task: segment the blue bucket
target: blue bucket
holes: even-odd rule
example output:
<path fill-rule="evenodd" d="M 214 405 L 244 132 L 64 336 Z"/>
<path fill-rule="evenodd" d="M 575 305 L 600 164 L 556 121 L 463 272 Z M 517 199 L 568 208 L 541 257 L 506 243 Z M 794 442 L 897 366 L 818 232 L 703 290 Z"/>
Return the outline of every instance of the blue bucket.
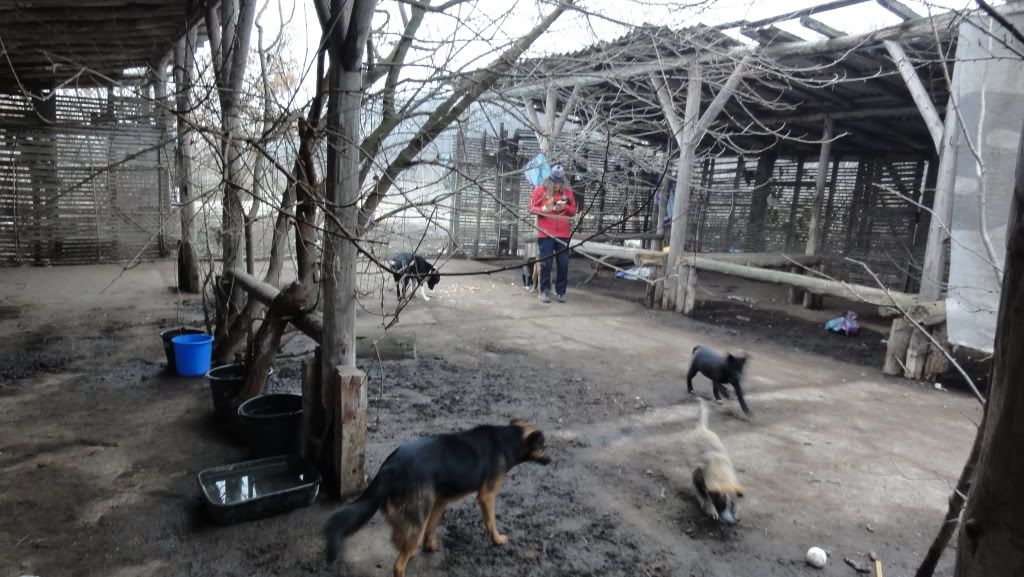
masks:
<path fill-rule="evenodd" d="M 177 374 L 184 376 L 203 376 L 210 370 L 212 354 L 213 337 L 206 334 L 184 334 L 172 338 Z"/>

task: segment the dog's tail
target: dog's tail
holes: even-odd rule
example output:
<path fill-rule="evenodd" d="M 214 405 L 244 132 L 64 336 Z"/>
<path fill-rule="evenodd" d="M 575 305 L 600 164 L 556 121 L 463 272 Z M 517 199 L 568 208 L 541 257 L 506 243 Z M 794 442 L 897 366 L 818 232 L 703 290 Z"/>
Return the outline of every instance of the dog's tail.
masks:
<path fill-rule="evenodd" d="M 699 413 L 698 428 L 704 429 L 708 429 L 708 411 L 705 403 L 703 399 L 698 398 L 699 406 Z"/>
<path fill-rule="evenodd" d="M 354 501 L 336 511 L 328 520 L 324 529 L 327 545 L 327 555 L 329 564 L 335 561 L 339 554 L 346 538 L 360 530 L 374 515 L 387 497 L 380 474 L 377 475 L 363 493 Z"/>
<path fill-rule="evenodd" d="M 697 345 L 692 349 L 691 354 L 698 352 L 696 351 L 701 348 L 701 345 Z"/>

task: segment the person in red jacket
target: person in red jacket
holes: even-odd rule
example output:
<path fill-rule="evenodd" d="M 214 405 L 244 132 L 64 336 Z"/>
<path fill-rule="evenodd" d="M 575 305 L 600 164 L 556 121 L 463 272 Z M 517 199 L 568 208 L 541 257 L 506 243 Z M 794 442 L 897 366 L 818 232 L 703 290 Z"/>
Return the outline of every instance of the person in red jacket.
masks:
<path fill-rule="evenodd" d="M 557 278 L 555 289 L 558 301 L 564 303 L 566 296 L 569 255 L 569 243 L 571 231 L 571 218 L 576 214 L 577 208 L 575 197 L 572 191 L 566 184 L 565 172 L 561 164 L 555 164 L 552 168 L 550 176 L 532 191 L 529 211 L 537 216 L 538 243 L 539 253 L 542 260 L 539 284 L 539 300 L 544 303 L 550 303 L 549 291 L 551 278 L 552 256 L 557 261 Z"/>

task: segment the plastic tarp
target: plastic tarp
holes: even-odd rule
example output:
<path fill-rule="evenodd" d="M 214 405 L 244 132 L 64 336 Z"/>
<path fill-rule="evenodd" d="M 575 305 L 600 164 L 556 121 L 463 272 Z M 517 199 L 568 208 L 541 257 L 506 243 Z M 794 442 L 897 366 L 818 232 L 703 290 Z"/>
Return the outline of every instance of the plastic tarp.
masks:
<path fill-rule="evenodd" d="M 1017 44 L 1007 32 L 989 18 L 976 15 L 960 25 L 953 84 L 963 123 L 957 149 L 956 177 L 951 230 L 949 283 L 946 302 L 948 335 L 950 343 L 985 352 L 992 352 L 1001 288 L 999 272 L 1004 263 L 1006 230 L 1021 128 L 1024 123 L 1024 62 L 1007 48 Z M 1024 30 L 1024 15 L 1009 16 L 1009 20 Z M 987 233 L 988 242 L 983 238 L 982 229 Z M 975 153 L 981 157 L 980 168 Z"/>

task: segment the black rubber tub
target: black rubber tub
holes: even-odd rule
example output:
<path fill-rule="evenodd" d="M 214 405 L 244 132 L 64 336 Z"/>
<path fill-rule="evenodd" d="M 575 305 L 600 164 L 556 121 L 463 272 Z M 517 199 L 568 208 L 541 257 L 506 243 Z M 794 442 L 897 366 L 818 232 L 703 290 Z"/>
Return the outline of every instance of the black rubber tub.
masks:
<path fill-rule="evenodd" d="M 219 422 L 229 422 L 233 421 L 237 413 L 233 410 L 230 402 L 243 388 L 247 370 L 245 365 L 239 362 L 215 367 L 208 372 L 207 376 L 213 401 L 215 419 Z M 268 379 L 275 371 L 271 367 L 268 371 Z"/>
<path fill-rule="evenodd" d="M 252 398 L 241 404 L 238 409 L 238 419 L 246 438 L 254 458 L 301 453 L 301 444 L 302 396 L 294 394 L 269 394 Z"/>
<path fill-rule="evenodd" d="M 174 350 L 171 340 L 176 336 L 188 334 L 206 334 L 205 330 L 197 328 L 185 327 L 176 327 L 163 330 L 159 333 L 162 340 L 168 365 L 166 370 L 172 373 L 176 373 L 176 366 Z"/>
<path fill-rule="evenodd" d="M 297 455 L 283 455 L 211 468 L 200 472 L 197 476 L 205 506 L 211 518 L 218 523 L 233 523 L 257 519 L 310 505 L 317 497 L 321 476 L 313 466 Z"/>

